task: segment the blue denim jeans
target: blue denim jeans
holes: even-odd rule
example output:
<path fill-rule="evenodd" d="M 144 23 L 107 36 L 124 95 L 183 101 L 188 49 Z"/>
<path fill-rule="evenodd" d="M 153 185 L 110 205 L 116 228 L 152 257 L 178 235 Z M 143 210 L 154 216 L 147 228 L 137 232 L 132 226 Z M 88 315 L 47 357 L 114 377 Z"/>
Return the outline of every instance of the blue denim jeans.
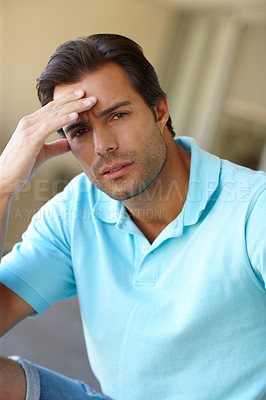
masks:
<path fill-rule="evenodd" d="M 11 356 L 10 358 L 20 363 L 25 372 L 27 381 L 27 391 L 26 400 L 111 400 L 95 391 L 82 381 L 74 380 L 43 367 L 34 364 L 29 361 L 17 356 Z"/>

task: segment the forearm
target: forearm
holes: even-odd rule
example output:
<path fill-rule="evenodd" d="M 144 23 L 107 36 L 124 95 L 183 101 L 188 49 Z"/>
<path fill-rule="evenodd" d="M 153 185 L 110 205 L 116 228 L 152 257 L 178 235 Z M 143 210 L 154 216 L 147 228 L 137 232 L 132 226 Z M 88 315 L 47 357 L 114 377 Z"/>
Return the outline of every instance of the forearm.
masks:
<path fill-rule="evenodd" d="M 8 331 L 15 325 L 26 317 L 34 312 L 34 309 L 20 297 L 14 292 L 2 284 L 0 282 L 0 337 Z"/>

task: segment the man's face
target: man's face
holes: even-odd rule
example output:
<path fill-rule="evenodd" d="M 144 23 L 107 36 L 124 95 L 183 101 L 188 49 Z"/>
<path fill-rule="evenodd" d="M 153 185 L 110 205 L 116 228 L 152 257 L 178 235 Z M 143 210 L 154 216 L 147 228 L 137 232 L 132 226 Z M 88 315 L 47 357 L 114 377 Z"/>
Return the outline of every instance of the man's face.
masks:
<path fill-rule="evenodd" d="M 97 97 L 97 103 L 88 111 L 80 113 L 77 121 L 63 128 L 72 151 L 82 168 L 92 183 L 111 197 L 118 200 L 126 200 L 138 195 L 147 189 L 156 178 L 164 166 L 166 159 L 166 144 L 163 134 L 163 130 L 169 114 L 162 117 L 158 108 L 154 110 L 159 116 L 157 123 L 153 114 L 140 95 L 132 88 L 128 76 L 122 68 L 115 64 L 108 64 L 99 70 L 86 76 L 82 81 L 77 83 L 57 86 L 54 93 L 54 100 L 75 90 L 84 89 L 86 97 L 93 96 Z"/>

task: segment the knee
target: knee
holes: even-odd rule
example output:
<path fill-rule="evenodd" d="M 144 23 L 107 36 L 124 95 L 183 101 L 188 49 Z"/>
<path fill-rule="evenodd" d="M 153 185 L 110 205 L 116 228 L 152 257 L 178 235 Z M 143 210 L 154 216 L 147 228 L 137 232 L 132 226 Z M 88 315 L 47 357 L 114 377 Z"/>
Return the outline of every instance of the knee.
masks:
<path fill-rule="evenodd" d="M 26 388 L 27 388 L 25 372 L 19 363 L 11 359 L 4 357 L 0 356 L 0 399 L 11 400 L 26 400 Z"/>

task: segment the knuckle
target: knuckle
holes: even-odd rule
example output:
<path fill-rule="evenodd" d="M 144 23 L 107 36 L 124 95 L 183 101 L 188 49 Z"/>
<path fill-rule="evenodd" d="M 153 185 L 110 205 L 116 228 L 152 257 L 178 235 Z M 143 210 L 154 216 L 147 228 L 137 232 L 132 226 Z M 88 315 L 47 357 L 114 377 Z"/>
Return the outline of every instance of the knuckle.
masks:
<path fill-rule="evenodd" d="M 52 111 L 58 107 L 58 102 L 57 104 L 56 100 L 54 100 L 50 102 L 43 107 L 43 111 L 46 112 L 54 112 Z"/>
<path fill-rule="evenodd" d="M 56 117 L 58 114 L 58 108 L 54 108 L 49 111 L 49 114 L 48 118 L 50 118 L 48 119 Z"/>
<path fill-rule="evenodd" d="M 47 131 L 49 128 L 49 123 L 46 121 L 45 120 L 42 124 L 42 130 Z"/>
<path fill-rule="evenodd" d="M 74 97 L 73 93 L 68 93 L 64 95 L 59 97 L 51 102 L 53 106 L 58 105 L 63 105 L 74 99 Z"/>
<path fill-rule="evenodd" d="M 55 118 L 58 118 L 60 111 L 60 107 L 55 105 L 47 111 L 49 112 L 45 114 L 42 118 L 44 122 L 42 123 L 47 123 L 45 122 L 50 121 Z"/>
<path fill-rule="evenodd" d="M 48 108 L 54 107 L 54 106 L 56 102 L 55 100 L 52 100 L 46 104 L 43 108 L 50 109 Z"/>
<path fill-rule="evenodd" d="M 29 124 L 29 118 L 28 116 L 24 116 L 19 122 L 19 126 L 22 128 L 26 128 Z"/>

